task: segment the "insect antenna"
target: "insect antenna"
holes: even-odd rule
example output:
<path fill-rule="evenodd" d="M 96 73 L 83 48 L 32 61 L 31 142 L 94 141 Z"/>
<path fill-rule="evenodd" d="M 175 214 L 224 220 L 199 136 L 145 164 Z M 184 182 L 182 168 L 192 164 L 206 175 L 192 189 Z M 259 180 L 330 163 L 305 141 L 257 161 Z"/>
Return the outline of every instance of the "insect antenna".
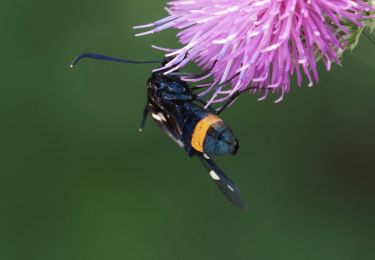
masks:
<path fill-rule="evenodd" d="M 105 55 L 88 52 L 84 52 L 86 53 L 82 53 L 76 57 L 75 58 L 71 63 L 69 68 L 73 68 L 80 60 L 85 58 L 98 60 L 102 60 L 106 61 L 122 63 L 133 64 L 151 64 L 160 63 L 163 61 L 161 60 L 142 61 L 138 61 L 123 59 L 107 56 Z"/>

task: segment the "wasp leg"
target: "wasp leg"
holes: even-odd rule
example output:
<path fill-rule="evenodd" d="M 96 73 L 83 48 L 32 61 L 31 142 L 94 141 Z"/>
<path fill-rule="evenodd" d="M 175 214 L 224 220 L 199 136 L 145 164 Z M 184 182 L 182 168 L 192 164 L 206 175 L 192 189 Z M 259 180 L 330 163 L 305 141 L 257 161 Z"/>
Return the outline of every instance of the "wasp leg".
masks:
<path fill-rule="evenodd" d="M 195 97 L 195 100 L 200 103 L 204 105 L 205 106 L 207 105 L 207 101 L 205 101 L 205 100 L 198 97 Z M 208 106 L 207 108 L 211 113 L 216 114 L 216 110 L 211 106 Z"/>
<path fill-rule="evenodd" d="M 139 129 L 140 132 L 142 132 L 147 118 L 148 116 L 149 111 L 148 109 L 148 105 L 147 103 L 144 109 L 142 118 L 141 125 Z"/>
<path fill-rule="evenodd" d="M 375 45 L 375 40 L 365 31 L 363 32 L 364 34 L 373 45 Z"/>
<path fill-rule="evenodd" d="M 240 191 L 234 183 L 234 182 L 229 179 L 217 165 L 208 155 L 200 153 L 195 153 L 200 159 L 212 179 L 221 191 L 232 204 L 237 207 L 242 209 L 246 209 L 246 203 L 242 199 L 240 195 Z"/>
<path fill-rule="evenodd" d="M 249 87 L 240 91 L 240 90 L 235 92 L 224 104 L 224 105 L 217 110 L 216 110 L 215 114 L 218 115 L 224 111 L 229 106 L 243 93 L 249 90 L 254 89 L 259 89 L 256 87 Z M 266 88 L 264 89 L 260 89 L 263 90 L 268 90 L 273 88 Z"/>
<path fill-rule="evenodd" d="M 235 92 L 227 101 L 226 101 L 222 107 L 221 107 L 216 111 L 215 112 L 216 115 L 219 115 L 221 113 L 237 99 L 242 92 L 240 91 Z"/>

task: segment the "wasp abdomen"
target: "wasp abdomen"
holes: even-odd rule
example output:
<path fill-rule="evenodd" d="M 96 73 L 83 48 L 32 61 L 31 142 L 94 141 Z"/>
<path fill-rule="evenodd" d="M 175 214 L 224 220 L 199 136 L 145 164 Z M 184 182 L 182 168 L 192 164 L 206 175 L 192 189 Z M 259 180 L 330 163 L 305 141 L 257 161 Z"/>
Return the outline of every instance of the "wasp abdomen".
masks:
<path fill-rule="evenodd" d="M 213 114 L 209 114 L 201 119 L 196 125 L 194 131 L 192 135 L 191 144 L 194 149 L 200 152 L 203 152 L 212 155 L 226 155 L 230 154 L 235 155 L 238 149 L 238 142 L 230 128 L 223 122 L 220 118 Z"/>

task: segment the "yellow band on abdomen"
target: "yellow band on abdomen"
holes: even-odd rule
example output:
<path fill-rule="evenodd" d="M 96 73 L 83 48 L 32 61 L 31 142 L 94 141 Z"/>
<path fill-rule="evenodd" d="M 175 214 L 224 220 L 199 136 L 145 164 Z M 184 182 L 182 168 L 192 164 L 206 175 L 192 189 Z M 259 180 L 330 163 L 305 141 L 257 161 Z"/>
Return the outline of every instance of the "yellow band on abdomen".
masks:
<path fill-rule="evenodd" d="M 194 149 L 200 152 L 203 152 L 203 145 L 207 132 L 211 126 L 217 123 L 222 121 L 220 118 L 215 115 L 211 114 L 209 114 L 198 122 L 194 130 L 191 141 L 191 144 Z"/>

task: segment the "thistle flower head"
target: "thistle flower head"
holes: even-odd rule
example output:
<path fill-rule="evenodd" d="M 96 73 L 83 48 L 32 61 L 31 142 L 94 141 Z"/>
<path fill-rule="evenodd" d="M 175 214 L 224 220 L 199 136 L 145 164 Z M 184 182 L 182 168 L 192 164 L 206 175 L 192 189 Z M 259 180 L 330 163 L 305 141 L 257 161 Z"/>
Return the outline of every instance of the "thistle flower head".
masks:
<path fill-rule="evenodd" d="M 280 96 L 275 102 L 281 101 L 286 93 L 290 90 L 291 77 L 295 76 L 299 87 L 303 82 L 303 74 L 307 79 L 309 87 L 318 81 L 317 60 L 322 59 L 328 71 L 331 67 L 331 63 L 339 63 L 339 57 L 343 51 L 349 48 L 349 44 L 347 40 L 354 32 L 349 28 L 364 28 L 364 21 L 374 18 L 374 7 L 364 0 L 336 0 L 332 1 L 322 0 L 177 0 L 169 2 L 168 17 L 148 25 L 134 27 L 139 28 L 154 27 L 149 31 L 137 35 L 139 36 L 154 33 L 170 28 L 176 28 L 180 30 L 177 36 L 183 46 L 179 49 L 172 49 L 156 47 L 166 52 L 166 56 L 174 58 L 162 68 L 167 74 L 179 69 L 191 61 L 195 62 L 208 73 L 202 77 L 183 77 L 185 81 L 200 82 L 212 78 L 211 82 L 199 85 L 202 89 L 201 95 L 211 94 L 209 104 L 225 101 L 237 92 L 261 92 L 265 93 L 260 99 L 266 98 L 269 92 L 278 92 Z"/>

